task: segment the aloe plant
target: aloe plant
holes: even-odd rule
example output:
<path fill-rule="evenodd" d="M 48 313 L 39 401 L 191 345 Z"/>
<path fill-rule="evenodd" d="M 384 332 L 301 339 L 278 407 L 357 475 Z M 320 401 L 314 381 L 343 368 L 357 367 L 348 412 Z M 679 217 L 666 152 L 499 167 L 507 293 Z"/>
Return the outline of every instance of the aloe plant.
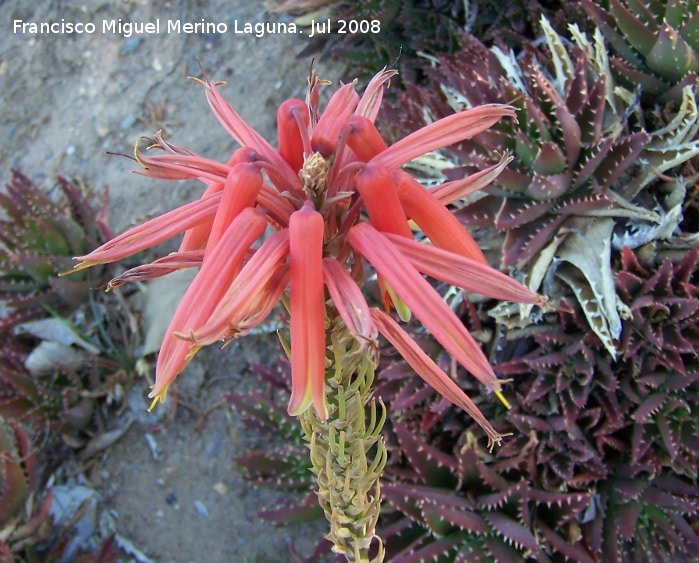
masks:
<path fill-rule="evenodd" d="M 60 277 L 59 272 L 69 269 L 74 255 L 85 251 L 112 234 L 106 222 L 106 191 L 99 210 L 93 206 L 89 189 L 59 176 L 53 191 L 45 192 L 23 173 L 14 170 L 4 192 L 0 193 L 0 205 L 5 216 L 0 223 L 0 298 L 9 309 L 0 318 L 0 334 L 4 342 L 0 354 L 0 415 L 43 431 L 80 431 L 91 421 L 96 396 L 127 381 L 126 371 L 132 369 L 130 341 L 122 332 L 129 313 L 124 301 L 117 307 L 107 307 L 89 291 L 107 281 L 102 276 L 110 272 L 106 268 L 80 274 L 75 279 Z M 90 354 L 80 355 L 72 345 L 77 343 Z"/>
<path fill-rule="evenodd" d="M 60 278 L 57 273 L 71 268 L 73 256 L 81 254 L 112 235 L 106 223 L 106 191 L 100 211 L 95 211 L 83 189 L 64 178 L 58 177 L 56 188 L 63 200 L 59 203 L 55 202 L 25 175 L 17 170 L 13 170 L 11 178 L 0 197 L 0 206 L 8 219 L 0 221 L 0 296 L 11 308 L 31 309 L 45 304 L 55 308 L 66 305 L 74 307 L 86 301 L 91 284 L 100 285 L 99 278 L 83 275 L 74 279 Z M 23 314 L 17 312 L 15 320 Z"/>
<path fill-rule="evenodd" d="M 690 89 L 684 89 L 682 103 L 670 124 L 650 132 L 632 94 L 615 86 L 602 34 L 589 38 L 571 25 L 572 45 L 542 20 L 545 43 L 540 47 L 527 46 L 519 59 L 497 47 L 488 49 L 473 36 L 463 36 L 461 53 L 443 57 L 437 67 L 428 70 L 432 80 L 432 88 L 409 87 L 402 101 L 402 113 L 394 116 L 407 127 L 480 103 L 511 102 L 517 109 L 517 121 L 503 121 L 489 131 L 451 148 L 439 161 L 440 173 L 451 179 L 498 162 L 503 151 L 508 151 L 513 160 L 482 196 L 466 199 L 456 215 L 473 228 L 494 229 L 499 233 L 488 242 L 500 246 L 502 265 L 517 274 L 530 289 L 540 290 L 553 297 L 573 292 L 594 331 L 614 356 L 621 331 L 611 263 L 612 246 L 639 245 L 670 236 L 679 224 L 686 187 L 680 178 L 673 187 L 673 197 L 665 197 L 657 176 L 680 165 L 699 154 L 699 144 L 692 141 L 699 125 L 696 103 Z M 531 308 L 505 306 L 492 313 L 509 326 L 521 326 Z"/>
<path fill-rule="evenodd" d="M 611 67 L 622 84 L 632 90 L 639 87 L 645 100 L 652 103 L 681 102 L 683 88 L 690 86 L 696 92 L 699 85 L 699 5 L 696 0 L 651 0 L 647 2 L 638 2 L 634 0 L 607 0 L 600 2 L 581 0 L 580 4 L 590 19 L 602 32 L 616 54 L 611 59 Z"/>
<path fill-rule="evenodd" d="M 512 433 L 494 456 L 479 446 L 477 430 L 431 391 L 420 387 L 399 359 L 384 364 L 380 375 L 387 380 L 377 391 L 400 415 L 392 423 L 395 438 L 389 441 L 388 484 L 383 489 L 387 499 L 398 510 L 384 519 L 387 555 L 400 562 L 438 557 L 442 561 L 627 561 L 690 561 L 699 554 L 696 507 L 699 497 L 696 487 L 696 431 L 688 413 L 696 411 L 697 373 L 693 363 L 683 376 L 649 366 L 647 370 L 634 369 L 624 361 L 616 364 L 589 328 L 581 312 L 548 314 L 536 332 L 523 339 L 499 343 L 497 356 L 506 359 L 496 366 L 499 374 L 513 378 L 515 385 L 509 412 L 492 404 L 486 409 L 490 417 Z M 672 284 L 680 288 L 689 262 L 679 268 Z"/>
<path fill-rule="evenodd" d="M 699 287 L 696 283 L 698 252 L 694 249 L 675 265 L 668 258 L 659 265 L 642 266 L 636 255 L 626 247 L 622 252 L 620 270 L 617 275 L 617 283 L 624 310 L 625 319 L 622 340 L 624 365 L 631 376 L 623 380 L 623 392 L 633 406 L 631 415 L 636 422 L 632 438 L 634 446 L 633 461 L 637 466 L 655 467 L 669 464 L 679 472 L 696 477 L 699 464 L 699 429 L 694 415 L 699 407 L 699 365 L 696 361 L 696 351 L 699 347 Z"/>
<path fill-rule="evenodd" d="M 49 520 L 49 510 L 52 500 L 52 495 L 50 489 L 39 504 L 33 502 L 37 487 L 38 473 L 38 462 L 35 449 L 28 431 L 17 421 L 0 416 L 0 555 L 3 561 L 15 561 L 15 555 L 23 552 L 39 542 L 46 539 L 46 526 Z"/>

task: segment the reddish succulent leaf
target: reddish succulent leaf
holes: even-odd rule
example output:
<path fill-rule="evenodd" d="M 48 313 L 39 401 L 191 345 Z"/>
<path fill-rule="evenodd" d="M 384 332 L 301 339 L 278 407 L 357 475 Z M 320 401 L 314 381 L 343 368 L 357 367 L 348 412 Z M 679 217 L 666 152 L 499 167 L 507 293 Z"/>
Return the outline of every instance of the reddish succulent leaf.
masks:
<path fill-rule="evenodd" d="M 447 486 L 454 483 L 454 472 L 457 466 L 453 458 L 434 448 L 419 439 L 405 426 L 394 420 L 393 428 L 400 443 L 403 451 L 408 458 L 412 466 L 422 478 L 424 482 L 436 485 Z"/>
<path fill-rule="evenodd" d="M 588 551 L 584 549 L 580 543 L 572 544 L 542 523 L 540 521 L 537 525 L 537 529 L 546 539 L 551 545 L 555 549 L 566 557 L 579 563 L 596 563 L 596 559 L 591 556 Z"/>

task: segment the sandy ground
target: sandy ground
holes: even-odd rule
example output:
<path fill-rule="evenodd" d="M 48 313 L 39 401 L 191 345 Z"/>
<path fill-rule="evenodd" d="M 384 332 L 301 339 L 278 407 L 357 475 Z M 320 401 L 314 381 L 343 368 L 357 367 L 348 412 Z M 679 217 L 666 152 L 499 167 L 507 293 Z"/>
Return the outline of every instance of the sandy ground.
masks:
<path fill-rule="evenodd" d="M 234 23 L 280 21 L 264 12 L 262 3 L 224 0 L 197 2 L 184 0 L 158 1 L 55 0 L 32 3 L 20 0 L 0 0 L 0 95 L 0 166 L 5 182 L 12 166 L 20 169 L 37 182 L 48 187 L 56 173 L 92 182 L 98 188 L 109 185 L 111 226 L 117 233 L 145 217 L 168 210 L 197 197 L 202 185 L 193 182 L 171 183 L 153 180 L 130 173 L 134 163 L 124 158 L 108 155 L 106 151 L 130 154 L 138 138 L 164 128 L 172 141 L 214 159 L 226 160 L 235 145 L 209 111 L 202 88 L 185 77 L 199 75 L 198 58 L 212 79 L 228 81 L 223 93 L 240 114 L 266 137 L 274 141 L 276 107 L 285 97 L 304 97 L 310 59 L 296 57 L 309 43 L 306 35 L 268 34 L 261 37 L 234 33 Z M 99 492 L 100 526 L 106 518 L 119 534 L 154 562 L 294 561 L 291 551 L 307 554 L 324 529 L 324 524 L 277 529 L 257 519 L 256 511 L 273 503 L 279 493 L 253 489 L 243 482 L 230 459 L 255 443 L 256 437 L 244 434 L 236 415 L 227 406 L 214 410 L 198 428 L 196 412 L 181 405 L 175 414 L 149 415 L 145 410 L 148 381 L 138 379 L 124 419 L 107 422 L 108 429 L 130 423 L 129 432 L 103 454 L 77 482 Z M 184 401 L 201 410 L 218 402 L 224 391 L 254 385 L 244 368 L 248 359 L 273 357 L 278 349 L 263 336 L 226 349 L 202 352 L 183 377 L 180 387 Z M 24 23 L 94 23 L 95 33 L 35 34 Z M 160 33 L 128 36 L 103 30 L 103 22 L 145 23 L 160 20 Z M 226 34 L 179 33 L 165 29 L 167 20 L 196 23 L 228 24 Z M 322 61 L 316 65 L 322 78 L 336 79 L 340 72 Z"/>

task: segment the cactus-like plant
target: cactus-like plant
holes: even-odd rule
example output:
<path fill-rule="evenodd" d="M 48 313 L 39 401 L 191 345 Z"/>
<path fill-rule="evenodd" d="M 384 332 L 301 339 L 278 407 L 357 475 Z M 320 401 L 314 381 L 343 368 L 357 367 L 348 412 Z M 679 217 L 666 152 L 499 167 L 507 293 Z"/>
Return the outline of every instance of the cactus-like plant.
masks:
<path fill-rule="evenodd" d="M 46 537 L 52 495 L 50 490 L 39 505 L 32 501 L 36 492 L 38 465 L 33 445 L 27 431 L 16 421 L 0 416 L 0 558 L 4 561 L 15 561 L 15 554 L 21 553 Z"/>
<path fill-rule="evenodd" d="M 499 356 L 515 356 L 497 365 L 498 373 L 514 378 L 517 390 L 509 412 L 494 405 L 484 410 L 513 433 L 494 456 L 478 446 L 471 423 L 442 403 L 431 390 L 416 388 L 413 378 L 399 360 L 385 365 L 380 374 L 388 380 L 377 390 L 398 415 L 392 423 L 395 438 L 387 442 L 390 454 L 384 495 L 398 511 L 384 520 L 387 554 L 395 560 L 417 560 L 437 557 L 445 561 L 486 561 L 499 560 L 546 561 L 567 560 L 581 562 L 638 560 L 643 561 L 690 561 L 698 555 L 696 467 L 696 431 L 687 412 L 696 411 L 697 377 L 693 364 L 681 382 L 678 374 L 634 371 L 623 360 L 616 366 L 588 327 L 581 313 L 548 315 L 535 334 L 500 346 Z M 665 416 L 672 427 L 674 452 L 662 441 L 668 430 L 659 420 Z M 687 445 L 677 446 L 677 439 L 686 440 Z"/>
<path fill-rule="evenodd" d="M 0 223 L 0 298 L 8 307 L 0 322 L 3 345 L 0 351 L 0 415 L 33 426 L 35 430 L 81 430 L 91 421 L 96 395 L 104 391 L 107 380 L 126 382 L 126 374 L 112 375 L 121 368 L 132 369 L 131 355 L 122 330 L 129 314 L 125 303 L 108 308 L 92 297 L 91 289 L 106 282 L 102 276 L 110 271 L 106 268 L 80 274 L 74 279 L 57 276 L 58 271 L 68 269 L 76 252 L 83 252 L 112 235 L 106 221 L 107 191 L 103 197 L 100 209 L 91 204 L 89 189 L 59 176 L 53 192 L 45 192 L 23 173 L 14 169 L 4 192 L 0 193 L 0 205 L 5 217 Z M 23 333 L 33 331 L 24 322 L 53 314 L 54 319 L 42 319 L 50 324 L 33 336 Z M 77 342 L 94 356 L 90 360 L 71 351 L 70 345 Z M 29 357 L 41 359 L 42 368 L 31 367 Z M 71 316 L 82 305 L 84 314 Z M 105 353 L 100 359 L 95 359 L 99 352 Z"/>
<path fill-rule="evenodd" d="M 0 193 L 0 206 L 8 219 L 0 221 L 0 297 L 12 308 L 30 308 L 46 304 L 54 308 L 64 305 L 76 306 L 86 301 L 91 285 L 99 285 L 99 281 L 94 277 L 83 275 L 74 279 L 61 278 L 55 273 L 71 268 L 72 256 L 83 253 L 112 235 L 105 221 L 106 205 L 106 191 L 101 211 L 95 211 L 84 191 L 77 185 L 60 176 L 57 181 L 57 187 L 64 201 L 59 203 L 55 202 L 25 175 L 15 169 L 4 193 Z"/>
<path fill-rule="evenodd" d="M 567 5 L 557 0 L 542 2 L 538 0 L 515 0 L 504 5 L 496 0 L 483 0 L 476 2 L 457 0 L 363 0 L 350 2 L 345 0 L 278 0 L 272 7 L 272 11 L 292 15 L 298 25 L 308 26 L 314 21 L 324 23 L 328 18 L 334 25 L 332 32 L 314 36 L 305 52 L 316 51 L 331 55 L 348 63 L 353 72 L 370 73 L 377 65 L 398 66 L 402 75 L 397 77 L 398 82 L 418 83 L 424 78 L 423 67 L 426 60 L 434 60 L 444 54 L 457 52 L 460 47 L 460 34 L 464 30 L 476 35 L 489 44 L 496 40 L 518 43 L 535 34 L 535 29 L 541 16 L 553 17 L 558 24 L 566 20 Z M 336 22 L 354 22 L 344 27 L 337 27 Z M 368 29 L 359 26 L 374 22 Z"/>
<path fill-rule="evenodd" d="M 34 343 L 20 336 L 6 333 L 0 356 L 0 415 L 12 420 L 19 421 L 38 432 L 80 432 L 91 422 L 97 395 L 104 391 L 106 376 L 102 375 L 99 379 L 94 375 L 100 372 L 88 362 L 77 371 L 57 364 L 51 373 L 38 375 L 30 373 L 25 365 Z"/>
<path fill-rule="evenodd" d="M 679 472 L 696 477 L 699 464 L 699 429 L 695 414 L 699 408 L 699 366 L 696 360 L 696 352 L 699 348 L 699 287 L 696 283 L 698 252 L 692 249 L 676 266 L 668 258 L 654 270 L 644 267 L 630 249 L 624 247 L 621 258 L 621 268 L 617 275 L 617 284 L 626 317 L 622 339 L 624 365 L 629 376 L 622 379 L 624 397 L 631 403 L 632 417 L 635 421 L 632 437 L 634 446 L 632 458 L 635 465 L 648 467 L 655 472 L 658 466 L 669 465 Z"/>
<path fill-rule="evenodd" d="M 242 469 L 245 479 L 255 484 L 263 484 L 285 489 L 311 490 L 314 482 L 310 470 L 311 465 L 303 445 L 303 433 L 294 420 L 278 403 L 270 398 L 273 393 L 282 394 L 286 400 L 292 394 L 287 380 L 283 375 L 287 376 L 291 366 L 283 358 L 279 358 L 279 372 L 259 364 L 250 365 L 250 369 L 269 387 L 269 393 L 254 391 L 247 393 L 232 392 L 225 395 L 225 400 L 242 415 L 243 424 L 274 441 L 268 449 L 252 449 L 234 458 L 235 463 Z M 280 438 L 282 443 L 275 443 Z"/>
<path fill-rule="evenodd" d="M 482 197 L 468 200 L 456 214 L 472 227 L 493 228 L 502 233 L 501 252 L 503 266 L 516 269 L 531 289 L 543 288 L 549 296 L 563 295 L 566 287 L 575 294 L 594 331 L 613 355 L 621 332 L 611 266 L 611 250 L 615 241 L 636 238 L 636 246 L 668 236 L 678 225 L 682 215 L 675 199 L 683 201 L 684 185 L 680 181 L 672 205 L 665 207 L 667 198 L 656 189 L 659 174 L 687 161 L 699 152 L 699 144 L 691 142 L 699 125 L 695 99 L 689 88 L 671 125 L 649 133 L 631 93 L 615 86 L 601 32 L 590 39 L 571 25 L 571 46 L 542 19 L 545 42 L 542 47 L 526 46 L 521 59 L 496 47 L 489 50 L 473 36 L 464 36 L 460 53 L 442 58 L 438 66 L 429 70 L 434 88 L 409 87 L 403 100 L 403 124 L 419 123 L 472 105 L 489 102 L 509 102 L 517 108 L 517 123 L 503 122 L 487 132 L 450 149 L 453 168 L 441 171 L 452 179 L 475 168 L 494 164 L 506 149 L 514 159 Z M 509 318 L 510 306 L 493 314 L 512 325 L 522 320 Z M 643 191 L 644 203 L 637 201 Z"/>
<path fill-rule="evenodd" d="M 393 561 L 568 561 L 591 563 L 602 561 L 692 561 L 699 553 L 696 476 L 697 431 L 691 413 L 696 411 L 698 369 L 685 357 L 685 375 L 670 372 L 656 361 L 645 370 L 622 357 L 615 365 L 579 311 L 545 315 L 545 321 L 526 337 L 498 344 L 496 356 L 501 359 L 497 372 L 515 379 L 516 387 L 510 411 L 487 401 L 458 370 L 450 373 L 499 426 L 512 432 L 494 456 L 480 445 L 480 429 L 414 375 L 407 363 L 386 349 L 380 370 L 381 382 L 376 391 L 394 412 L 386 442 L 389 454 L 382 494 L 395 510 L 386 510 L 379 526 L 386 543 L 386 557 Z M 664 288 L 672 287 L 683 295 L 694 295 L 695 252 L 659 278 Z M 627 256 L 623 261 L 632 280 L 619 282 L 623 300 L 628 291 L 645 301 L 641 287 L 657 289 L 658 284 Z M 265 517 L 281 523 L 312 516 L 305 502 L 297 506 L 264 512 Z M 474 333 L 488 333 L 493 322 L 482 309 L 466 304 L 467 324 Z M 426 334 L 413 336 L 438 364 L 449 370 L 449 360 Z M 641 349 L 636 356 L 653 358 Z M 265 482 L 275 485 L 270 475 Z"/>
<path fill-rule="evenodd" d="M 630 89 L 640 88 L 644 99 L 652 103 L 681 102 L 683 87 L 691 86 L 695 92 L 699 86 L 699 3 L 695 0 L 651 0 L 645 3 L 632 0 L 607 0 L 600 2 L 581 0 L 580 4 L 590 19 L 602 32 L 616 54 L 610 60 L 613 71 L 623 85 Z"/>

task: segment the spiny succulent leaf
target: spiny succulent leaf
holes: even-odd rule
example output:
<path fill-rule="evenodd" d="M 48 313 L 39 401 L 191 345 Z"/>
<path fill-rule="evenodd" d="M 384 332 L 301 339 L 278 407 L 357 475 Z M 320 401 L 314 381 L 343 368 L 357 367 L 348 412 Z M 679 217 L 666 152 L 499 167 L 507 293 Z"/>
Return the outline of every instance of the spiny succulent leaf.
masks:
<path fill-rule="evenodd" d="M 680 34 L 666 22 L 661 27 L 656 41 L 651 50 L 646 56 L 646 61 L 650 69 L 657 73 L 661 73 L 671 80 L 676 81 L 680 80 L 689 72 L 699 72 L 699 57 L 694 49 L 686 43 Z"/>
<path fill-rule="evenodd" d="M 555 549 L 566 557 L 574 561 L 581 563 L 595 563 L 596 560 L 579 544 L 571 544 L 544 524 L 540 522 L 537 525 L 537 529 Z"/>
<path fill-rule="evenodd" d="M 257 391 L 253 391 L 249 395 L 245 395 L 237 393 L 229 393 L 224 396 L 225 400 L 272 432 L 279 434 L 289 439 L 293 442 L 298 441 L 302 435 L 302 431 L 299 428 L 294 419 L 287 414 L 286 409 L 281 408 L 278 404 L 272 401 L 267 397 Z"/>
<path fill-rule="evenodd" d="M 501 512 L 490 512 L 483 515 L 493 528 L 499 532 L 506 541 L 511 542 L 521 548 L 525 548 L 533 552 L 538 551 L 539 545 L 534 535 L 515 520 L 507 516 Z"/>
<path fill-rule="evenodd" d="M 577 272 L 558 266 L 557 275 L 571 286 L 592 328 L 599 337 L 614 358 L 617 352 L 615 342 L 621 333 L 621 322 L 617 308 L 617 301 L 611 265 L 611 236 L 614 224 L 610 219 L 590 221 L 568 237 L 558 250 L 559 259 L 577 267 Z"/>
<path fill-rule="evenodd" d="M 17 424 L 0 419 L 0 477 L 2 481 L 0 485 L 0 524 L 5 524 L 12 518 L 22 505 L 30 490 L 29 476 L 25 472 L 23 458 L 30 452 L 25 452 L 26 447 L 22 447 L 24 443 L 21 439 L 24 432 Z"/>
<path fill-rule="evenodd" d="M 408 458 L 412 466 L 427 484 L 447 486 L 452 482 L 457 465 L 454 459 L 440 451 L 435 449 L 415 436 L 407 427 L 400 423 L 394 421 L 393 428 L 400 443 L 403 451 Z"/>
<path fill-rule="evenodd" d="M 609 0 L 610 12 L 611 13 L 620 29 L 633 48 L 645 57 L 647 57 L 656 38 L 655 30 L 648 27 L 648 24 L 653 22 L 646 21 L 645 25 L 625 6 L 618 0 Z"/>

